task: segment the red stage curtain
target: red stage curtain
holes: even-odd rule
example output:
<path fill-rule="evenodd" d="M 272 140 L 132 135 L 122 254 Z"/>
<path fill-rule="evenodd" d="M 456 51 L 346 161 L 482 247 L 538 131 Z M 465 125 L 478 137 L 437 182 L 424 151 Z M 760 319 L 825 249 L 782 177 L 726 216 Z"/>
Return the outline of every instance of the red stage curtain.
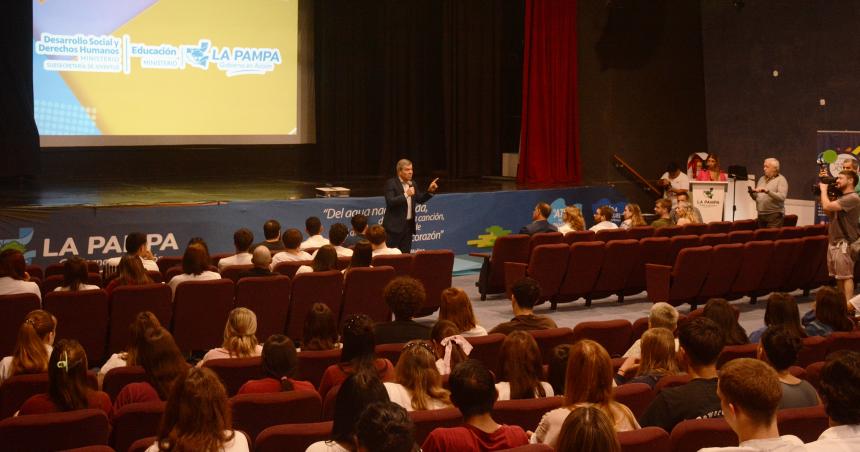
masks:
<path fill-rule="evenodd" d="M 550 184 L 559 183 L 578 183 L 581 179 L 581 169 L 578 142 L 576 0 L 526 0 L 525 20 L 522 118 L 518 175 L 518 181 L 524 183 Z"/>

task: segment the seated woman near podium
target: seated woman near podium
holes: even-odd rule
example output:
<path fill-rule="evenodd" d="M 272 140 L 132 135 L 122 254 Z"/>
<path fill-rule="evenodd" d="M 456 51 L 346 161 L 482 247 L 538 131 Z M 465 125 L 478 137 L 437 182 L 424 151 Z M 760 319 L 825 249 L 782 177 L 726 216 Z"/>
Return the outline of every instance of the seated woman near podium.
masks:
<path fill-rule="evenodd" d="M 696 217 L 692 212 L 692 206 L 687 202 L 679 201 L 675 209 L 675 218 L 676 216 L 675 225 L 681 226 L 687 224 L 691 224 L 700 223 Z"/>
<path fill-rule="evenodd" d="M 727 174 L 721 170 L 718 157 L 712 153 L 707 156 L 705 162 L 705 166 L 697 173 L 696 180 L 699 181 L 727 181 Z"/>

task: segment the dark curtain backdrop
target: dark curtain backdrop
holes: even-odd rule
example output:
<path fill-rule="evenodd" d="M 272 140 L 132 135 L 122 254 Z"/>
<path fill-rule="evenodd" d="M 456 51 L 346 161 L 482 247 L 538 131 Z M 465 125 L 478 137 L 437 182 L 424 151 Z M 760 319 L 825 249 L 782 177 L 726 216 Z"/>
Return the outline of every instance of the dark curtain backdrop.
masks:
<path fill-rule="evenodd" d="M 581 179 L 581 168 L 578 141 L 577 72 L 577 37 L 576 16 L 577 2 L 573 0 L 526 0 L 525 21 L 521 140 L 518 173 L 518 181 L 524 183 L 578 183 Z"/>
<path fill-rule="evenodd" d="M 518 127 L 521 36 L 505 27 L 522 21 L 522 0 L 416 0 L 407 2 L 392 0 L 332 0 L 315 4 L 317 123 L 318 148 L 324 174 L 335 177 L 392 174 L 397 160 L 404 157 L 412 159 L 419 174 L 434 172 L 451 178 L 500 174 L 501 152 L 515 152 L 517 135 L 509 131 Z"/>
<path fill-rule="evenodd" d="M 26 1 L 3 2 L 0 8 L 0 48 L 4 56 L 0 60 L 0 177 L 26 176 L 35 175 L 39 168 L 39 142 L 33 113 L 32 52 L 32 2 Z"/>

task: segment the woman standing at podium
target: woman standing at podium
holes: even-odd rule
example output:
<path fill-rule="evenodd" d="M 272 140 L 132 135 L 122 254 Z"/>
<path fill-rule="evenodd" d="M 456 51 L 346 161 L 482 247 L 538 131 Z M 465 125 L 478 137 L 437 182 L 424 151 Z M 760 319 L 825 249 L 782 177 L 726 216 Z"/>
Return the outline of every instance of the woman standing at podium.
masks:
<path fill-rule="evenodd" d="M 707 156 L 705 163 L 705 167 L 698 172 L 696 179 L 698 181 L 727 181 L 727 174 L 721 170 L 718 157 L 712 153 Z"/>

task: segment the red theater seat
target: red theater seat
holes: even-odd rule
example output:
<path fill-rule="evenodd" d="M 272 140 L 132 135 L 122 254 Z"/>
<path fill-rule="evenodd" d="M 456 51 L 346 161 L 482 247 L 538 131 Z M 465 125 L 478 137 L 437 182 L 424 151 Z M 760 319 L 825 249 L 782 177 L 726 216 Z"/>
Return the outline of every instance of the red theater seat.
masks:
<path fill-rule="evenodd" d="M 530 253 L 533 252 L 536 247 L 542 245 L 554 244 L 563 243 L 563 235 L 558 232 L 544 232 L 542 233 L 537 233 L 530 236 L 529 241 L 529 249 Z"/>
<path fill-rule="evenodd" d="M 462 415 L 458 409 L 454 408 L 447 408 L 443 409 L 414 411 L 408 412 L 415 426 L 414 434 L 414 438 L 417 444 L 423 444 L 426 438 L 434 429 L 442 427 L 453 427 L 461 425 L 463 421 Z"/>
<path fill-rule="evenodd" d="M 708 228 L 707 233 L 711 234 L 722 233 L 728 234 L 731 231 L 732 223 L 728 221 L 718 221 L 716 222 L 712 222 L 708 223 Z"/>
<path fill-rule="evenodd" d="M 742 358 L 756 358 L 757 353 L 758 344 L 750 343 L 752 344 L 734 345 L 729 345 L 724 347 L 718 358 L 717 367 L 719 369 L 725 364 L 735 359 Z"/>
<path fill-rule="evenodd" d="M 22 416 L 6 419 L 0 422 L 0 442 L 3 446 L 3 450 L 11 452 L 20 451 L 45 451 L 62 450 L 93 445 L 107 445 L 110 431 L 110 426 L 107 416 L 102 410 L 94 409 L 85 409 L 66 412 Z"/>
<path fill-rule="evenodd" d="M 604 258 L 600 273 L 591 292 L 586 298 L 586 306 L 590 306 L 591 300 L 605 297 L 611 295 L 618 295 L 618 303 L 623 302 L 628 280 L 641 261 L 640 246 L 638 240 L 627 239 L 625 240 L 615 240 L 606 244 Z"/>
<path fill-rule="evenodd" d="M 774 246 L 772 241 L 751 241 L 745 243 L 743 254 L 741 260 L 741 266 L 729 292 L 725 297 L 731 299 L 737 299 L 756 290 L 758 287 L 769 265 L 772 265 L 771 256 Z"/>
<path fill-rule="evenodd" d="M 247 433 L 251 438 L 255 438 L 266 428 L 282 424 L 319 422 L 321 420 L 322 402 L 319 393 L 308 391 L 288 391 L 288 392 L 236 395 L 230 399 L 233 419 L 233 428 Z"/>
<path fill-rule="evenodd" d="M 492 414 L 494 420 L 500 424 L 515 425 L 522 427 L 526 431 L 534 430 L 539 423 L 543 415 L 552 410 L 561 407 L 564 403 L 564 397 L 543 397 L 539 398 L 498 401 L 494 403 Z"/>
<path fill-rule="evenodd" d="M 700 223 L 691 223 L 682 226 L 682 234 L 687 235 L 699 235 L 707 233 L 709 228 L 708 224 Z"/>
<path fill-rule="evenodd" d="M 374 267 L 354 268 L 347 271 L 344 282 L 342 307 L 339 318 L 341 323 L 351 315 L 361 313 L 367 315 L 376 322 L 387 322 L 391 320 L 391 313 L 389 307 L 385 304 L 382 294 L 384 288 L 395 276 L 395 270 L 387 265 L 382 267 Z"/>
<path fill-rule="evenodd" d="M 573 344 L 575 340 L 574 332 L 570 328 L 563 327 L 541 330 L 533 330 L 527 331 L 535 339 L 542 354 L 542 363 L 549 363 L 552 355 L 553 348 L 559 345 L 566 344 Z"/>
<path fill-rule="evenodd" d="M 728 243 L 728 235 L 724 233 L 707 233 L 699 236 L 699 246 L 715 246 L 720 244 L 724 244 Z"/>
<path fill-rule="evenodd" d="M 671 448 L 671 444 L 669 434 L 659 427 L 645 427 L 637 430 L 622 432 L 617 432 L 617 437 L 621 446 L 621 452 L 670 452 Z"/>
<path fill-rule="evenodd" d="M 284 333 L 290 308 L 291 281 L 288 277 L 281 275 L 275 276 L 242 278 L 235 287 L 236 306 L 248 308 L 257 315 L 257 331 L 256 335 L 260 342 L 265 341 L 271 335 Z"/>
<path fill-rule="evenodd" d="M 691 309 L 696 309 L 696 305 L 705 303 L 711 298 L 718 297 L 722 297 L 730 291 L 733 284 L 741 267 L 744 245 L 737 243 L 715 245 L 713 249 L 712 256 L 712 265 L 696 299 L 691 305 Z"/>
<path fill-rule="evenodd" d="M 526 276 L 533 278 L 538 281 L 541 289 L 540 297 L 536 304 L 552 299 L 558 292 L 561 282 L 565 275 L 570 247 L 563 243 L 540 245 L 534 248 L 530 256 L 529 263 L 525 264 L 513 262 L 505 263 L 505 282 L 509 298 L 511 289 L 516 282 Z"/>
<path fill-rule="evenodd" d="M 652 226 L 639 226 L 628 229 L 628 237 L 626 237 L 630 239 L 639 240 L 648 237 L 653 237 L 655 230 Z"/>
<path fill-rule="evenodd" d="M 415 253 L 412 268 L 412 276 L 424 285 L 426 298 L 416 317 L 429 315 L 437 311 L 441 304 L 441 294 L 443 290 L 452 286 L 452 276 L 454 261 L 454 253 L 450 250 L 433 250 L 429 251 L 419 251 Z"/>
<path fill-rule="evenodd" d="M 605 243 L 600 241 L 574 243 L 570 247 L 567 264 L 567 268 L 557 294 L 551 300 L 551 309 L 556 309 L 558 303 L 575 301 L 590 294 L 599 276 L 604 259 L 605 249 Z"/>
<path fill-rule="evenodd" d="M 232 265 L 227 267 L 220 271 L 222 278 L 231 280 L 235 283 L 238 283 L 240 274 L 247 271 L 254 269 L 252 264 L 247 265 Z"/>
<path fill-rule="evenodd" d="M 657 237 L 672 237 L 683 234 L 683 230 L 682 226 L 669 226 L 656 229 L 654 236 Z"/>
<path fill-rule="evenodd" d="M 111 433 L 111 445 L 118 451 L 127 451 L 135 441 L 152 436 L 157 434 L 160 421 L 166 405 L 165 401 L 155 401 L 156 402 L 133 403 L 122 406 L 114 415 L 112 421 L 113 429 Z"/>
<path fill-rule="evenodd" d="M 414 256 L 413 254 L 397 254 L 395 255 L 381 255 L 373 256 L 372 261 L 372 266 L 374 267 L 389 266 L 393 268 L 395 272 L 395 277 L 406 276 L 410 276 L 412 271 Z"/>
<path fill-rule="evenodd" d="M 273 269 L 273 272 L 286 276 L 292 279 L 296 276 L 297 271 L 299 267 L 304 266 L 308 266 L 312 265 L 312 261 L 286 261 L 278 263 Z"/>
<path fill-rule="evenodd" d="M 304 322 L 308 312 L 315 303 L 322 303 L 329 307 L 336 321 L 342 307 L 343 285 L 344 277 L 340 271 L 333 270 L 325 272 L 302 273 L 296 276 L 291 283 L 290 307 L 286 329 L 286 335 L 294 340 L 301 340 Z"/>
<path fill-rule="evenodd" d="M 708 246 L 682 249 L 673 267 L 651 264 L 646 264 L 647 284 L 648 299 L 652 302 L 667 302 L 675 306 L 685 303 L 694 302 L 711 268 L 712 256 L 712 248 Z"/>
<path fill-rule="evenodd" d="M 623 240 L 629 238 L 627 230 L 620 228 L 614 229 L 606 229 L 600 230 L 596 232 L 596 239 L 601 241 L 608 242 L 612 240 Z"/>
<path fill-rule="evenodd" d="M 37 295 L 30 293 L 23 294 L 5 295 L 0 296 L 0 353 L 4 356 L 8 356 L 13 353 L 17 340 L 18 329 L 24 321 L 26 316 L 29 312 L 40 308 L 41 302 Z"/>
<path fill-rule="evenodd" d="M 731 231 L 745 230 L 750 231 L 754 231 L 758 228 L 757 220 L 753 219 L 748 219 L 746 220 L 737 220 L 732 222 Z"/>
<path fill-rule="evenodd" d="M 670 243 L 670 252 L 669 259 L 673 264 L 676 260 L 678 255 L 682 249 L 700 246 L 700 241 L 698 236 L 690 235 L 679 235 L 671 238 Z"/>
<path fill-rule="evenodd" d="M 729 243 L 745 243 L 754 239 L 754 232 L 747 230 L 732 230 L 728 235 L 728 239 Z"/>
<path fill-rule="evenodd" d="M 196 350 L 208 350 L 219 346 L 223 343 L 224 328 L 230 312 L 234 306 L 234 294 L 235 288 L 232 280 L 219 279 L 206 281 L 187 281 L 177 285 L 173 305 L 172 332 L 176 343 L 180 350 L 187 353 Z"/>
<path fill-rule="evenodd" d="M 203 366 L 209 368 L 215 372 L 221 380 L 229 396 L 236 395 L 243 384 L 250 380 L 265 378 L 265 375 L 262 369 L 261 357 L 215 359 L 205 361 Z"/>
<path fill-rule="evenodd" d="M 469 354 L 470 359 L 475 359 L 483 362 L 488 369 L 493 372 L 498 372 L 498 359 L 502 343 L 506 336 L 499 333 L 494 333 L 484 336 L 466 337 L 467 341 L 473 346 L 473 351 Z"/>
<path fill-rule="evenodd" d="M 594 231 L 586 230 L 584 231 L 573 231 L 569 232 L 564 235 L 564 242 L 570 244 L 581 242 L 588 242 L 596 240 L 596 235 Z"/>
<path fill-rule="evenodd" d="M 777 239 L 780 232 L 780 228 L 759 228 L 754 231 L 754 240 L 770 240 L 772 241 Z"/>
<path fill-rule="evenodd" d="M 123 367 L 117 367 L 110 370 L 105 374 L 102 386 L 102 390 L 110 396 L 111 400 L 115 400 L 117 396 L 124 387 L 131 383 L 147 381 L 147 376 L 142 366 L 125 366 Z"/>
<path fill-rule="evenodd" d="M 117 287 L 111 294 L 109 301 L 110 309 L 110 318 L 108 348 L 108 353 L 115 353 L 124 350 L 128 344 L 128 330 L 129 326 L 140 312 L 150 311 L 157 317 L 162 326 L 169 327 L 172 316 L 171 288 L 164 284 L 149 284 L 145 285 L 129 285 Z"/>
<path fill-rule="evenodd" d="M 724 419 L 720 418 L 718 419 L 703 419 L 687 420 L 683 421 L 674 427 L 670 435 L 671 448 L 675 452 L 696 452 L 705 447 L 726 447 L 738 445 L 738 440 L 737 436 L 731 429 Z"/>
<path fill-rule="evenodd" d="M 523 234 L 511 234 L 496 239 L 493 246 L 492 254 L 486 253 L 470 253 L 470 256 L 481 257 L 483 261 L 477 285 L 481 296 L 481 300 L 486 300 L 486 295 L 505 292 L 505 272 L 504 267 L 506 262 L 513 262 L 528 263 L 530 250 L 529 245 L 530 236 Z"/>
<path fill-rule="evenodd" d="M 803 247 L 803 239 L 784 239 L 775 241 L 773 247 L 770 262 L 767 266 L 756 289 L 749 293 L 752 303 L 757 302 L 757 297 L 765 295 L 775 291 L 778 291 L 787 284 L 787 280 L 801 255 Z"/>
<path fill-rule="evenodd" d="M 279 425 L 267 428 L 258 435 L 254 443 L 254 452 L 263 452 L 304 451 L 313 443 L 331 439 L 332 421 L 325 422 L 294 424 Z"/>
<path fill-rule="evenodd" d="M 781 435 L 795 435 L 805 443 L 816 441 L 824 430 L 829 429 L 829 421 L 823 404 L 811 407 L 784 409 L 778 411 L 777 416 L 778 429 Z"/>
<path fill-rule="evenodd" d="M 590 339 L 602 345 L 607 351 L 611 357 L 618 357 L 624 354 L 631 345 L 632 325 L 628 320 L 622 319 L 614 319 L 616 320 L 579 322 L 573 329 L 574 342 L 583 339 Z"/>
<path fill-rule="evenodd" d="M 298 353 L 298 364 L 297 379 L 309 381 L 314 384 L 314 386 L 318 388 L 325 370 L 330 366 L 340 362 L 341 352 L 340 348 L 335 350 L 317 351 L 302 351 Z"/>
<path fill-rule="evenodd" d="M 77 291 L 49 292 L 44 299 L 44 309 L 53 314 L 57 319 L 56 339 L 76 339 L 84 349 L 91 367 L 102 362 L 105 352 L 109 318 L 109 310 L 107 294 L 104 290 L 88 290 L 86 291 Z"/>
<path fill-rule="evenodd" d="M 648 407 L 654 399 L 654 392 L 650 386 L 644 383 L 629 383 L 615 387 L 613 396 L 614 400 L 627 406 L 637 418 L 643 415 Z"/>

